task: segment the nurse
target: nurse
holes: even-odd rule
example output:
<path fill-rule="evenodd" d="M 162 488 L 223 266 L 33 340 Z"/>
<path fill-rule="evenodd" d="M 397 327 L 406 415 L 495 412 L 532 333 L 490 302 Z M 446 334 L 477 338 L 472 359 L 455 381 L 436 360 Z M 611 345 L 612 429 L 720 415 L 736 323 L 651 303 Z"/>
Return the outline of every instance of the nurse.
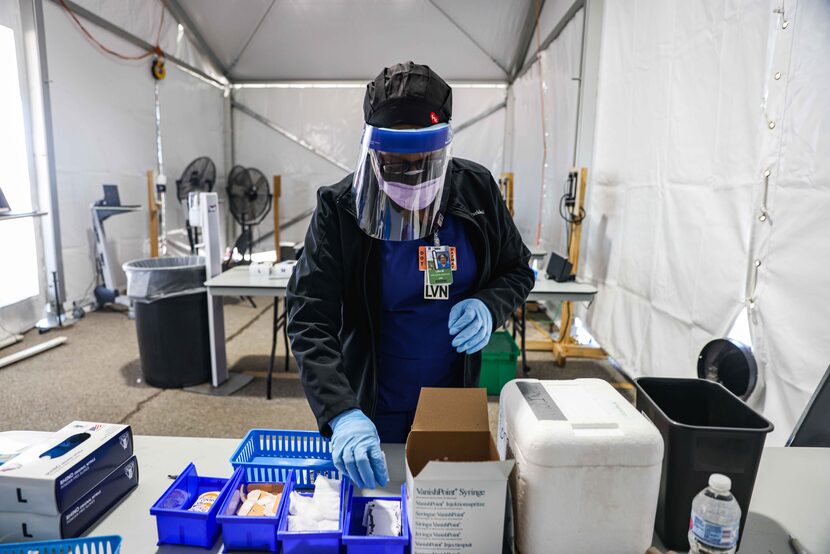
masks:
<path fill-rule="evenodd" d="M 478 387 L 481 364 L 480 350 L 487 344 L 493 327 L 501 324 L 527 297 L 535 279 L 528 263 L 530 256 L 488 170 L 473 162 L 451 157 L 452 88 L 427 66 L 407 62 L 384 69 L 367 87 L 364 102 L 364 128 L 357 170 L 335 185 L 320 188 L 303 249 L 288 286 L 288 331 L 304 389 L 322 435 L 331 437 L 333 461 L 360 488 L 386 485 L 388 475 L 380 442 L 405 442 L 412 423 L 421 387 Z"/>

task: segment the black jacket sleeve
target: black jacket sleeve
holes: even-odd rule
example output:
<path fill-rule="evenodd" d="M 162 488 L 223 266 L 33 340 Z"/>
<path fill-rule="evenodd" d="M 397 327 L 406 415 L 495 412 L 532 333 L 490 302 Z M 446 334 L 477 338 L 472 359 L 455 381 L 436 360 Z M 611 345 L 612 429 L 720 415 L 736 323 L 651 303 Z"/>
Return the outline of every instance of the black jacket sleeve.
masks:
<path fill-rule="evenodd" d="M 305 239 L 303 252 L 294 269 L 287 288 L 288 330 L 293 352 L 299 366 L 300 378 L 320 431 L 325 436 L 331 436 L 329 421 L 344 411 L 359 407 L 355 394 L 345 374 L 339 333 L 342 324 L 343 286 L 343 266 L 341 246 L 337 231 L 339 227 L 338 216 L 333 195 L 321 189 L 317 196 L 317 207 L 313 213 Z"/>
<path fill-rule="evenodd" d="M 530 251 L 524 244 L 520 234 L 492 176 L 490 176 L 488 193 L 491 197 L 490 205 L 494 206 L 495 212 L 490 219 L 495 237 L 491 237 L 492 250 L 494 258 L 491 262 L 493 269 L 493 278 L 472 296 L 481 300 L 489 309 L 493 317 L 494 328 L 507 320 L 511 313 L 524 303 L 535 282 L 533 270 L 529 267 Z"/>

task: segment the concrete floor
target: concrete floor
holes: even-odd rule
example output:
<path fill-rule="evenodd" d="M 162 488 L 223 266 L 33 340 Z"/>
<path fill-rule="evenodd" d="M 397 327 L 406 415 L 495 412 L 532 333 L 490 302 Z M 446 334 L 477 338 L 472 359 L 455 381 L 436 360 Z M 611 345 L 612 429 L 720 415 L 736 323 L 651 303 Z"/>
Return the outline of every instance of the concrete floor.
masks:
<path fill-rule="evenodd" d="M 219 397 L 171 389 L 157 389 L 142 383 L 134 321 L 128 319 L 125 313 L 107 310 L 91 313 L 71 327 L 40 336 L 35 330 L 27 333 L 23 342 L 0 351 L 1 357 L 57 336 L 65 336 L 69 339 L 64 345 L 0 370 L 0 430 L 55 430 L 74 420 L 129 423 L 136 434 L 181 436 L 242 437 L 250 428 L 317 429 L 302 389 L 292 357 L 289 374 L 281 371 L 286 349 L 280 338 L 278 345 L 273 400 L 265 400 L 265 394 L 272 316 L 269 298 L 255 298 L 256 306 L 228 298 L 225 308 L 228 364 L 232 371 L 254 376 L 253 381 L 230 397 Z M 542 379 L 568 379 L 580 377 L 596 377 L 608 380 L 630 399 L 634 397 L 632 388 L 610 363 L 585 360 L 571 360 L 563 367 L 556 366 L 547 352 L 528 353 L 531 376 Z M 497 423 L 498 397 L 490 397 L 490 426 Z"/>

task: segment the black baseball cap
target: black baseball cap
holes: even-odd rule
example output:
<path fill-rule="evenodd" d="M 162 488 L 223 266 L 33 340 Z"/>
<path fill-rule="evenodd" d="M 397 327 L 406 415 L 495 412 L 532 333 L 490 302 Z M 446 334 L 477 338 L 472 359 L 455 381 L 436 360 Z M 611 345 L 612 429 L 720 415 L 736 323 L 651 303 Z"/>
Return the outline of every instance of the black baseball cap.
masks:
<path fill-rule="evenodd" d="M 427 66 L 410 61 L 384 68 L 372 82 L 368 83 L 364 99 L 364 119 L 367 124 L 377 127 L 391 127 L 404 124 L 425 127 L 450 121 L 452 110 L 452 89 L 445 81 Z"/>

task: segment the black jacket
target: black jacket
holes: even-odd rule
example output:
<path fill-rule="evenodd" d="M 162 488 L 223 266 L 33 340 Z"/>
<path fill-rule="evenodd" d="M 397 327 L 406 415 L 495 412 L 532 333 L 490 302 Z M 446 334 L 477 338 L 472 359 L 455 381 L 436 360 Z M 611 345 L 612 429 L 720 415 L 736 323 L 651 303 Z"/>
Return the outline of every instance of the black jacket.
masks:
<path fill-rule="evenodd" d="M 377 398 L 377 340 L 380 322 L 379 241 L 367 235 L 358 227 L 350 175 L 337 184 L 319 189 L 316 207 L 306 235 L 304 250 L 294 270 L 287 289 L 288 327 L 293 352 L 298 364 L 302 383 L 322 434 L 330 437 L 329 421 L 347 409 L 359 408 L 370 417 L 374 415 Z M 442 199 L 442 211 L 462 219 L 475 251 L 480 270 L 480 278 L 471 296 L 484 302 L 493 315 L 494 327 L 506 321 L 510 314 L 524 302 L 534 283 L 534 275 L 528 264 L 530 256 L 488 170 L 472 162 L 456 158 L 451 161 Z M 464 359 L 464 386 L 478 386 L 482 357 L 477 353 Z"/>

